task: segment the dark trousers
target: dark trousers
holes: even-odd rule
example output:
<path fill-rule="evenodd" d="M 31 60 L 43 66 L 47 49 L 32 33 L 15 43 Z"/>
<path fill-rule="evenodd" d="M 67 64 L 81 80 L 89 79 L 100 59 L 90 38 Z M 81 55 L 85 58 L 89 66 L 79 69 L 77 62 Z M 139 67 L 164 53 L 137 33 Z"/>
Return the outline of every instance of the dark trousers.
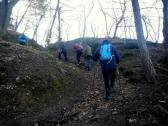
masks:
<path fill-rule="evenodd" d="M 108 70 L 102 70 L 104 81 L 105 86 L 106 96 L 110 96 L 112 92 L 112 89 L 114 85 L 116 76 L 116 69 L 110 69 Z"/>
<path fill-rule="evenodd" d="M 67 53 L 65 52 L 59 52 L 58 57 L 60 60 L 63 53 L 63 55 L 66 63 L 68 61 L 67 57 Z"/>
<path fill-rule="evenodd" d="M 80 62 L 80 60 L 82 53 L 82 51 L 77 51 L 76 54 L 77 64 L 81 63 Z"/>
<path fill-rule="evenodd" d="M 87 70 L 91 70 L 92 64 L 92 56 L 88 56 L 86 57 L 85 58 L 85 67 Z"/>

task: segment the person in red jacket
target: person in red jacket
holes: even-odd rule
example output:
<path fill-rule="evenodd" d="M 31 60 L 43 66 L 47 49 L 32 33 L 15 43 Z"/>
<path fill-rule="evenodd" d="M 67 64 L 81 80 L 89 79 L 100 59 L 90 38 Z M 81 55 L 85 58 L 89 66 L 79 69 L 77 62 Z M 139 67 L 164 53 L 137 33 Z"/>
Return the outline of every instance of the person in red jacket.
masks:
<path fill-rule="evenodd" d="M 76 53 L 77 66 L 78 65 L 80 64 L 80 59 L 83 53 L 83 45 L 82 47 L 81 43 L 77 43 L 74 45 L 74 49 Z"/>

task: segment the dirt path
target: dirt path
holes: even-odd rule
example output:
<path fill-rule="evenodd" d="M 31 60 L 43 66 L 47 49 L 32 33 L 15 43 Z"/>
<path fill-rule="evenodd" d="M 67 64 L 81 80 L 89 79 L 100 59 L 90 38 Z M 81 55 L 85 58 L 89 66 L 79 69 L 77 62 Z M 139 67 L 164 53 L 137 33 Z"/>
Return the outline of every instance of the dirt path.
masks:
<path fill-rule="evenodd" d="M 75 126 L 84 126 L 88 125 L 93 126 L 107 126 L 105 125 L 112 126 L 125 126 L 128 121 L 125 116 L 126 113 L 124 111 L 125 107 L 131 100 L 135 95 L 135 90 L 136 88 L 132 85 L 128 85 L 130 84 L 126 83 L 126 79 L 122 75 L 116 79 L 116 83 L 113 92 L 113 100 L 109 101 L 104 100 L 104 95 L 105 93 L 104 86 L 100 69 L 98 66 L 95 69 L 90 72 L 86 71 L 85 70 L 80 68 L 81 69 L 81 73 L 83 73 L 85 78 L 90 82 L 86 85 L 88 85 L 87 93 L 85 96 L 85 100 L 82 102 L 75 104 L 71 110 L 67 112 L 65 112 L 61 120 L 57 120 L 57 121 L 53 120 L 49 120 L 45 125 L 50 126 L 54 125 Z M 94 78 L 94 72 L 96 70 L 95 74 L 96 73 Z"/>

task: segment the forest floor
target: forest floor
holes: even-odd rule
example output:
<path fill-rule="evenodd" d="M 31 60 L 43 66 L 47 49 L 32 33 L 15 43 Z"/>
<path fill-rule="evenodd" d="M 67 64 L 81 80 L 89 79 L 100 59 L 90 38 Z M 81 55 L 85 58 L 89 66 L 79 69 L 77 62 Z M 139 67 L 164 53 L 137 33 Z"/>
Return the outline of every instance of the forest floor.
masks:
<path fill-rule="evenodd" d="M 140 60 L 136 57 L 137 49 L 129 50 L 124 50 L 123 59 L 124 59 L 121 63 L 120 69 L 120 73 L 118 74 L 116 79 L 115 84 L 112 95 L 113 96 L 112 100 L 108 101 L 104 99 L 105 93 L 104 84 L 100 66 L 99 64 L 95 64 L 91 72 L 84 69 L 83 65 L 79 66 L 80 73 L 82 73 L 87 81 L 87 93 L 84 94 L 84 101 L 74 104 L 72 108 L 64 113 L 61 119 L 57 120 L 53 117 L 49 119 L 42 120 L 37 123 L 41 126 L 53 126 L 57 125 L 70 126 L 144 126 L 149 125 L 164 126 L 168 126 L 168 112 L 167 110 L 168 106 L 167 102 L 168 102 L 167 88 L 168 90 L 167 76 L 162 77 L 163 74 L 166 74 L 164 70 L 161 72 L 157 66 L 156 69 L 158 73 L 158 77 L 160 82 L 157 84 L 152 83 L 148 83 L 144 78 L 142 69 L 139 65 L 140 63 L 136 63 Z M 151 48 L 152 55 L 155 60 L 155 63 L 158 62 L 156 57 L 161 56 L 163 54 L 162 49 L 157 49 Z M 128 64 L 132 64 L 132 69 L 128 68 L 131 66 Z M 74 66 L 74 64 L 69 63 L 70 66 Z M 159 52 L 157 56 L 155 51 Z"/>
<path fill-rule="evenodd" d="M 136 88 L 133 85 L 127 84 L 126 80 L 128 80 L 122 76 L 121 75 L 117 77 L 115 87 L 113 91 L 113 99 L 109 101 L 108 101 L 104 99 L 105 93 L 104 86 L 101 73 L 99 66 L 95 66 L 94 70 L 91 71 L 87 71 L 83 69 L 79 68 L 84 75 L 84 76 L 87 80 L 87 92 L 84 97 L 85 97 L 84 101 L 82 102 L 76 103 L 71 110 L 66 112 L 60 120 L 54 120 L 54 116 L 52 119 L 46 120 L 46 119 L 39 122 L 38 123 L 43 126 L 57 125 L 74 126 L 74 125 L 79 126 L 84 126 L 88 125 L 93 126 L 103 126 L 108 125 L 119 126 L 125 126 L 127 121 L 125 119 L 126 116 L 124 112 L 124 106 L 125 104 L 129 104 L 127 99 L 130 99 L 135 96 L 136 92 Z"/>
<path fill-rule="evenodd" d="M 91 72 L 87 72 L 87 71 L 80 68 L 81 69 L 81 73 L 83 73 L 85 78 L 88 80 L 87 87 L 88 85 L 87 92 L 84 97 L 85 98 L 83 102 L 76 103 L 71 110 L 65 112 L 60 120 L 55 120 L 55 118 L 54 117 L 47 119 L 39 121 L 38 124 L 41 126 L 53 126 L 57 125 L 70 126 L 127 126 L 134 125 L 132 126 L 157 125 L 167 125 L 166 119 L 168 118 L 165 115 L 163 121 L 165 122 L 161 123 L 159 118 L 155 118 L 150 112 L 149 108 L 151 108 L 153 112 L 154 111 L 158 111 L 156 115 L 160 112 L 156 108 L 159 106 L 156 106 L 155 110 L 153 110 L 153 105 L 152 107 L 151 107 L 150 102 L 149 97 L 151 97 L 151 92 L 153 92 L 153 89 L 151 88 L 152 84 L 149 85 L 145 84 L 140 84 L 127 82 L 129 78 L 125 78 L 122 74 L 118 75 L 116 81 L 115 86 L 113 90 L 113 96 L 112 100 L 108 101 L 104 99 L 105 93 L 103 81 L 101 73 L 99 66 L 96 66 L 95 70 Z M 160 101 L 160 103 L 166 103 L 166 101 Z"/>
<path fill-rule="evenodd" d="M 168 72 L 165 63 L 168 59 L 160 60 L 162 54 L 163 54 L 162 49 L 151 49 L 153 59 L 156 60 L 159 54 L 160 59 L 156 61 L 154 62 L 158 74 L 159 82 L 156 84 L 147 82 L 144 78 L 143 73 L 137 54 L 137 49 L 122 50 L 122 60 L 120 64 L 120 74 L 117 76 L 112 96 L 113 96 L 112 100 L 108 101 L 104 99 L 105 92 L 104 87 L 103 80 L 99 64 L 95 64 L 92 71 L 86 71 L 82 65 L 78 67 L 72 63 L 65 63 L 60 61 L 55 62 L 51 55 L 46 56 L 42 55 L 36 51 L 29 50 L 24 47 L 24 49 L 20 46 L 15 45 L 4 42 L 0 43 L 1 53 L 0 61 L 1 65 L 0 67 L 1 73 L 0 79 L 1 83 L 0 91 L 1 103 L 1 118 L 4 114 L 8 115 L 13 114 L 15 121 L 7 121 L 10 118 L 3 117 L 4 119 L 0 121 L 0 125 L 5 126 L 23 125 L 28 126 L 104 126 L 168 126 L 168 80 L 167 76 Z M 17 104 L 11 105 L 11 103 L 18 100 L 18 98 L 22 101 L 18 108 Z M 16 86 L 10 90 L 3 86 L 6 85 L 13 85 L 14 82 Z M 19 73 L 26 69 L 30 73 Z M 32 86 L 33 89 L 22 84 L 25 83 Z M 26 110 L 21 110 L 20 105 L 27 108 Z M 19 78 L 24 78 L 24 81 L 18 82 Z M 34 90 L 39 92 L 41 94 L 34 94 Z M 26 92 L 22 92 L 22 95 L 17 93 L 21 91 L 23 90 Z M 8 76 L 5 82 L 3 76 Z M 11 98 L 13 102 L 6 101 Z M 160 61 L 159 64 L 164 63 L 162 65 L 158 65 L 158 61 Z M 19 53 L 19 63 L 17 58 Z M 7 79 L 11 76 L 11 80 Z M 61 84 L 65 85 L 62 88 Z M 13 76 L 14 73 L 18 75 Z M 47 74 L 53 75 L 51 77 Z M 53 83 L 55 86 L 51 87 Z M 57 93 L 53 95 L 54 91 Z M 33 103 L 36 107 L 32 106 Z M 45 97 L 42 97 L 44 93 Z M 49 107 L 47 103 L 47 102 L 49 102 Z M 27 74 L 29 75 L 27 79 Z M 5 110 L 2 109 L 3 106 Z M 12 97 L 9 95 L 12 94 Z M 4 122 L 5 118 L 6 122 Z"/>

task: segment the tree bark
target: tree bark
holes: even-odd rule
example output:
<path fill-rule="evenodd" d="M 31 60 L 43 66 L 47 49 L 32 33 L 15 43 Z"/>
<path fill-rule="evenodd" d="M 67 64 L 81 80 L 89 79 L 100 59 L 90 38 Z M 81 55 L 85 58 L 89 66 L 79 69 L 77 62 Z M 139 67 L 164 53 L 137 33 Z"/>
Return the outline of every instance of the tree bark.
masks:
<path fill-rule="evenodd" d="M 98 0 L 101 11 L 104 17 L 105 23 L 106 33 L 106 37 L 109 38 L 109 33 L 107 19 L 106 14 L 104 10 L 103 11 L 103 7 L 99 0 Z"/>
<path fill-rule="evenodd" d="M 116 16 L 116 21 L 117 19 L 114 32 L 113 38 L 116 38 L 117 36 L 117 32 L 120 24 L 121 24 L 125 17 L 123 16 L 125 16 L 126 8 L 126 1 L 124 0 L 124 3 L 121 2 L 121 0 L 120 1 L 120 4 L 122 13 L 120 17 L 119 18 L 118 20 Z M 123 8 L 122 6 L 123 3 Z M 113 10 L 114 12 L 114 9 Z"/>
<path fill-rule="evenodd" d="M 83 27 L 83 33 L 82 37 L 84 38 L 86 34 L 87 26 L 87 20 L 89 17 L 92 11 L 94 6 L 94 2 L 92 0 L 92 5 L 87 14 L 86 16 L 85 13 L 85 9 L 84 12 L 84 20 L 83 24 L 84 22 Z"/>
<path fill-rule="evenodd" d="M 115 29 L 113 37 L 114 38 L 118 37 L 116 36 L 117 34 L 118 28 L 120 24 L 124 18 L 125 13 L 126 9 L 126 4 L 124 7 L 124 11 L 123 9 L 122 14 L 120 18 L 116 24 L 115 27 Z"/>
<path fill-rule="evenodd" d="M 2 0 L 0 3 L 0 37 L 2 37 L 5 33 L 6 35 L 7 28 L 9 24 L 10 18 L 12 11 L 13 8 L 18 1 L 19 0 L 12 0 L 10 1 L 6 0 Z"/>
<path fill-rule="evenodd" d="M 147 46 L 145 42 L 144 34 L 142 24 L 140 9 L 138 0 L 131 0 L 132 2 L 132 4 L 134 16 L 135 23 L 137 36 L 139 48 L 140 48 L 140 52 L 142 63 L 142 67 L 143 65 L 144 69 L 146 72 L 145 74 L 148 81 L 151 81 L 156 82 L 156 77 L 155 79 L 156 73 L 156 72 L 153 65 L 151 60 L 150 57 L 149 52 Z"/>
<path fill-rule="evenodd" d="M 20 25 L 27 13 L 29 8 L 30 8 L 32 1 L 33 0 L 31 0 L 24 13 L 21 17 L 19 21 L 17 22 L 14 30 L 17 31 Z"/>
<path fill-rule="evenodd" d="M 58 0 L 55 10 L 55 11 L 51 25 L 49 29 L 49 30 L 46 41 L 47 43 L 48 46 L 51 40 L 52 32 L 55 21 L 57 13 L 59 8 L 60 0 Z"/>
<path fill-rule="evenodd" d="M 163 34 L 164 38 L 163 43 L 166 48 L 168 48 L 168 0 L 162 0 L 163 6 Z"/>
<path fill-rule="evenodd" d="M 146 31 L 146 33 L 145 42 L 149 37 L 150 29 L 148 27 L 146 20 L 146 19 L 143 15 L 142 19 L 144 23 Z"/>
<path fill-rule="evenodd" d="M 96 32 L 95 27 L 94 29 L 92 25 L 91 24 L 91 28 L 93 35 L 94 39 L 96 36 L 95 30 Z"/>
<path fill-rule="evenodd" d="M 58 12 L 58 42 L 62 41 L 61 40 L 61 22 L 60 13 L 61 7 L 59 7 Z"/>
<path fill-rule="evenodd" d="M 159 33 L 160 29 L 161 21 L 161 16 L 159 16 L 158 20 L 159 20 L 158 24 L 158 28 L 157 39 L 156 43 L 158 43 L 160 38 L 160 31 Z"/>
<path fill-rule="evenodd" d="M 39 19 L 37 25 L 36 23 L 35 29 L 33 35 L 33 39 L 35 40 L 35 35 L 36 37 L 37 38 L 37 32 L 41 21 L 43 17 L 43 15 L 41 15 Z M 36 42 L 37 40 L 36 38 Z"/>
<path fill-rule="evenodd" d="M 2 0 L 2 2 L 0 2 L 0 37 L 1 37 L 5 34 L 6 30 L 6 25 L 8 13 L 8 0 Z"/>

